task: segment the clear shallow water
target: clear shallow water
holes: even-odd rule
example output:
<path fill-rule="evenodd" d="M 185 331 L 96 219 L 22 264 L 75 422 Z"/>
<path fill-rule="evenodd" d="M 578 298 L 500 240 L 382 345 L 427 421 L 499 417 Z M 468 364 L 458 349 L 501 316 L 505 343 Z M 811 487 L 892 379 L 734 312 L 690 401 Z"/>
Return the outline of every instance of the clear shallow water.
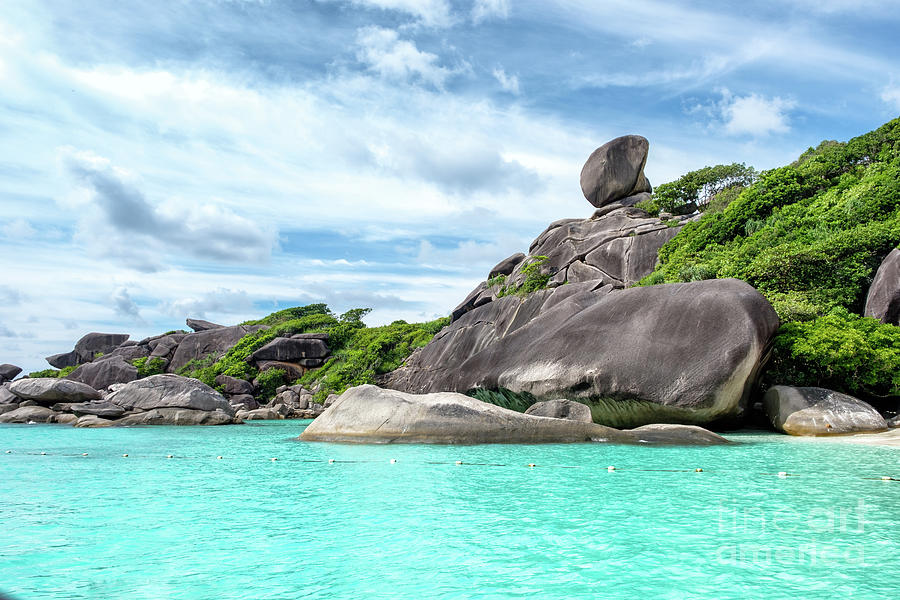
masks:
<path fill-rule="evenodd" d="M 304 426 L 293 420 L 231 427 L 80 429 L 58 426 L 0 426 L 0 591 L 14 598 L 137 599 L 440 598 L 883 598 L 897 596 L 900 552 L 900 482 L 876 480 L 885 474 L 900 479 L 900 450 L 806 441 L 771 435 L 731 435 L 741 445 L 710 448 L 662 448 L 598 445 L 366 446 L 302 443 L 294 440 Z M 779 479 L 779 470 L 797 475 Z"/>

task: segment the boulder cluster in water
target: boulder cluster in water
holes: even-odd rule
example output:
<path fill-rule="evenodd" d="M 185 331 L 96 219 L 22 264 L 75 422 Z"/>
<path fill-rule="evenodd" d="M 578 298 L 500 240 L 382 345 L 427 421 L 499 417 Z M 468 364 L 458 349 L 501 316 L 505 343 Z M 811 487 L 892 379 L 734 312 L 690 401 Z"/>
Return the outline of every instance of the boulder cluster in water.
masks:
<path fill-rule="evenodd" d="M 274 400 L 261 407 L 256 399 L 257 383 L 219 374 L 215 381 L 221 393 L 198 381 L 173 374 L 192 361 L 223 354 L 245 336 L 265 326 L 225 326 L 188 318 L 193 333 L 175 332 L 133 342 L 121 334 L 87 334 L 70 352 L 47 357 L 53 367 L 78 367 L 64 379 L 14 379 L 21 369 L 0 364 L 0 422 L 59 422 L 82 426 L 234 423 L 253 419 L 318 418 L 301 437 L 313 441 L 415 442 L 578 441 L 716 443 L 725 441 L 696 425 L 728 425 L 742 422 L 780 322 L 771 304 L 749 284 L 736 279 L 714 279 L 688 283 L 632 287 L 655 269 L 660 248 L 700 214 L 653 217 L 637 205 L 651 198 L 652 187 L 643 172 L 650 146 L 645 138 L 633 135 L 614 139 L 591 153 L 581 172 L 581 191 L 595 209 L 590 218 L 557 220 L 534 240 L 527 251 L 507 257 L 452 311 L 450 324 L 382 381 L 382 387 L 360 386 L 320 404 L 312 402 L 312 391 L 297 385 L 280 387 Z M 822 435 L 881 430 L 895 426 L 862 400 L 820 388 L 773 387 L 765 394 L 763 409 L 776 430 L 796 435 Z M 247 359 L 259 370 L 282 368 L 292 380 L 323 365 L 330 353 L 327 334 L 301 334 L 273 339 Z M 866 301 L 865 314 L 894 325 L 900 318 L 900 250 L 893 250 L 880 266 Z M 153 358 L 166 373 L 140 379 L 133 360 Z M 523 414 L 473 399 L 472 396 L 531 407 Z"/>

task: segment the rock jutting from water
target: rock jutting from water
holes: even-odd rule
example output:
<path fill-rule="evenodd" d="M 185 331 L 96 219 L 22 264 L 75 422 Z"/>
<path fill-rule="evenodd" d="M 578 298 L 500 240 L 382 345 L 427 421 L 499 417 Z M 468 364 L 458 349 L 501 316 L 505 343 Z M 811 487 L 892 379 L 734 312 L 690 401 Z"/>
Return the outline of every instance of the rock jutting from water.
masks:
<path fill-rule="evenodd" d="M 823 388 L 782 386 L 778 385 L 768 389 L 763 400 L 766 413 L 775 429 L 781 432 L 799 436 L 814 436 L 882 431 L 888 428 L 887 422 L 874 408 L 865 402 L 851 396 Z"/>
<path fill-rule="evenodd" d="M 726 444 L 727 440 L 700 427 L 681 425 L 640 428 L 624 431 L 589 422 L 524 414 L 487 403 L 465 395 L 451 392 L 418 395 L 384 389 L 371 385 L 362 385 L 348 390 L 300 435 L 300 440 L 324 442 L 474 444 L 481 443 L 559 443 L 588 442 L 705 445 Z"/>

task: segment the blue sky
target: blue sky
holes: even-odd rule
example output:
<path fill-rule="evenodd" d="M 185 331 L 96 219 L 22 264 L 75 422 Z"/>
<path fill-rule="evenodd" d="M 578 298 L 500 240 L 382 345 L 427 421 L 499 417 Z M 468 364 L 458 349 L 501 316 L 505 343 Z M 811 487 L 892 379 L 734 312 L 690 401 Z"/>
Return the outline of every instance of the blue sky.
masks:
<path fill-rule="evenodd" d="M 373 307 L 369 324 L 444 316 L 500 259 L 523 249 L 553 220 L 592 214 L 577 184 L 582 163 L 595 147 L 620 134 L 639 133 L 651 140 L 647 172 L 652 183 L 662 183 L 703 165 L 737 161 L 768 169 L 785 163 L 823 139 L 849 139 L 900 114 L 900 10 L 894 1 L 804 0 L 675 2 L 659 0 L 347 0 L 140 2 L 4 0 L 0 10 L 0 361 L 43 369 L 45 355 L 68 350 L 87 331 L 129 332 L 136 338 L 182 326 L 188 315 L 231 324 L 291 305 L 323 301 L 340 311 L 359 306 Z"/>

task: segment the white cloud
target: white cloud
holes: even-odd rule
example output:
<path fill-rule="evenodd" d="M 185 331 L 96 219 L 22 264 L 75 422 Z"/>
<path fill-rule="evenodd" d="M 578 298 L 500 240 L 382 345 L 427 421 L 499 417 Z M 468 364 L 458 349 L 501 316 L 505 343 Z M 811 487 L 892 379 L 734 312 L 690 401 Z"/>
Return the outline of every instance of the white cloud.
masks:
<path fill-rule="evenodd" d="M 891 105 L 892 109 L 895 110 L 900 111 L 900 86 L 886 86 L 883 90 L 880 96 L 882 101 Z"/>
<path fill-rule="evenodd" d="M 719 128 L 729 136 L 749 136 L 758 138 L 778 133 L 787 133 L 790 129 L 790 121 L 789 112 L 796 107 L 796 101 L 775 96 L 770 98 L 754 93 L 743 96 L 734 95 L 727 89 L 720 90 L 721 100 L 708 104 L 700 104 L 689 108 L 687 112 L 704 115 L 713 121 L 711 127 Z"/>
<path fill-rule="evenodd" d="M 517 75 L 508 75 L 503 68 L 495 68 L 492 73 L 495 78 L 500 84 L 502 89 L 515 95 L 520 93 L 519 81 Z"/>
<path fill-rule="evenodd" d="M 472 20 L 476 25 L 486 20 L 494 18 L 503 19 L 508 18 L 510 10 L 510 4 L 509 0 L 475 0 L 472 10 Z"/>
<path fill-rule="evenodd" d="M 395 30 L 372 26 L 359 30 L 356 41 L 359 46 L 357 58 L 371 70 L 388 79 L 403 81 L 419 79 L 441 89 L 446 79 L 454 72 L 439 65 L 439 57 L 432 53 L 419 50 L 414 42 L 400 39 Z"/>
<path fill-rule="evenodd" d="M 423 25 L 438 27 L 449 26 L 453 21 L 449 4 L 446 0 L 352 0 L 353 4 L 387 10 L 396 11 L 411 15 L 419 19 Z"/>
<path fill-rule="evenodd" d="M 37 233 L 28 220 L 20 218 L 14 219 L 0 226 L 0 234 L 5 237 L 23 240 L 33 237 Z"/>
<path fill-rule="evenodd" d="M 161 304 L 160 309 L 165 313 L 173 317 L 181 319 L 188 317 L 195 318 L 206 318 L 211 314 L 224 315 L 245 314 L 253 310 L 253 302 L 246 290 L 236 290 L 220 288 L 215 290 L 203 292 L 196 295 L 178 298 Z"/>

